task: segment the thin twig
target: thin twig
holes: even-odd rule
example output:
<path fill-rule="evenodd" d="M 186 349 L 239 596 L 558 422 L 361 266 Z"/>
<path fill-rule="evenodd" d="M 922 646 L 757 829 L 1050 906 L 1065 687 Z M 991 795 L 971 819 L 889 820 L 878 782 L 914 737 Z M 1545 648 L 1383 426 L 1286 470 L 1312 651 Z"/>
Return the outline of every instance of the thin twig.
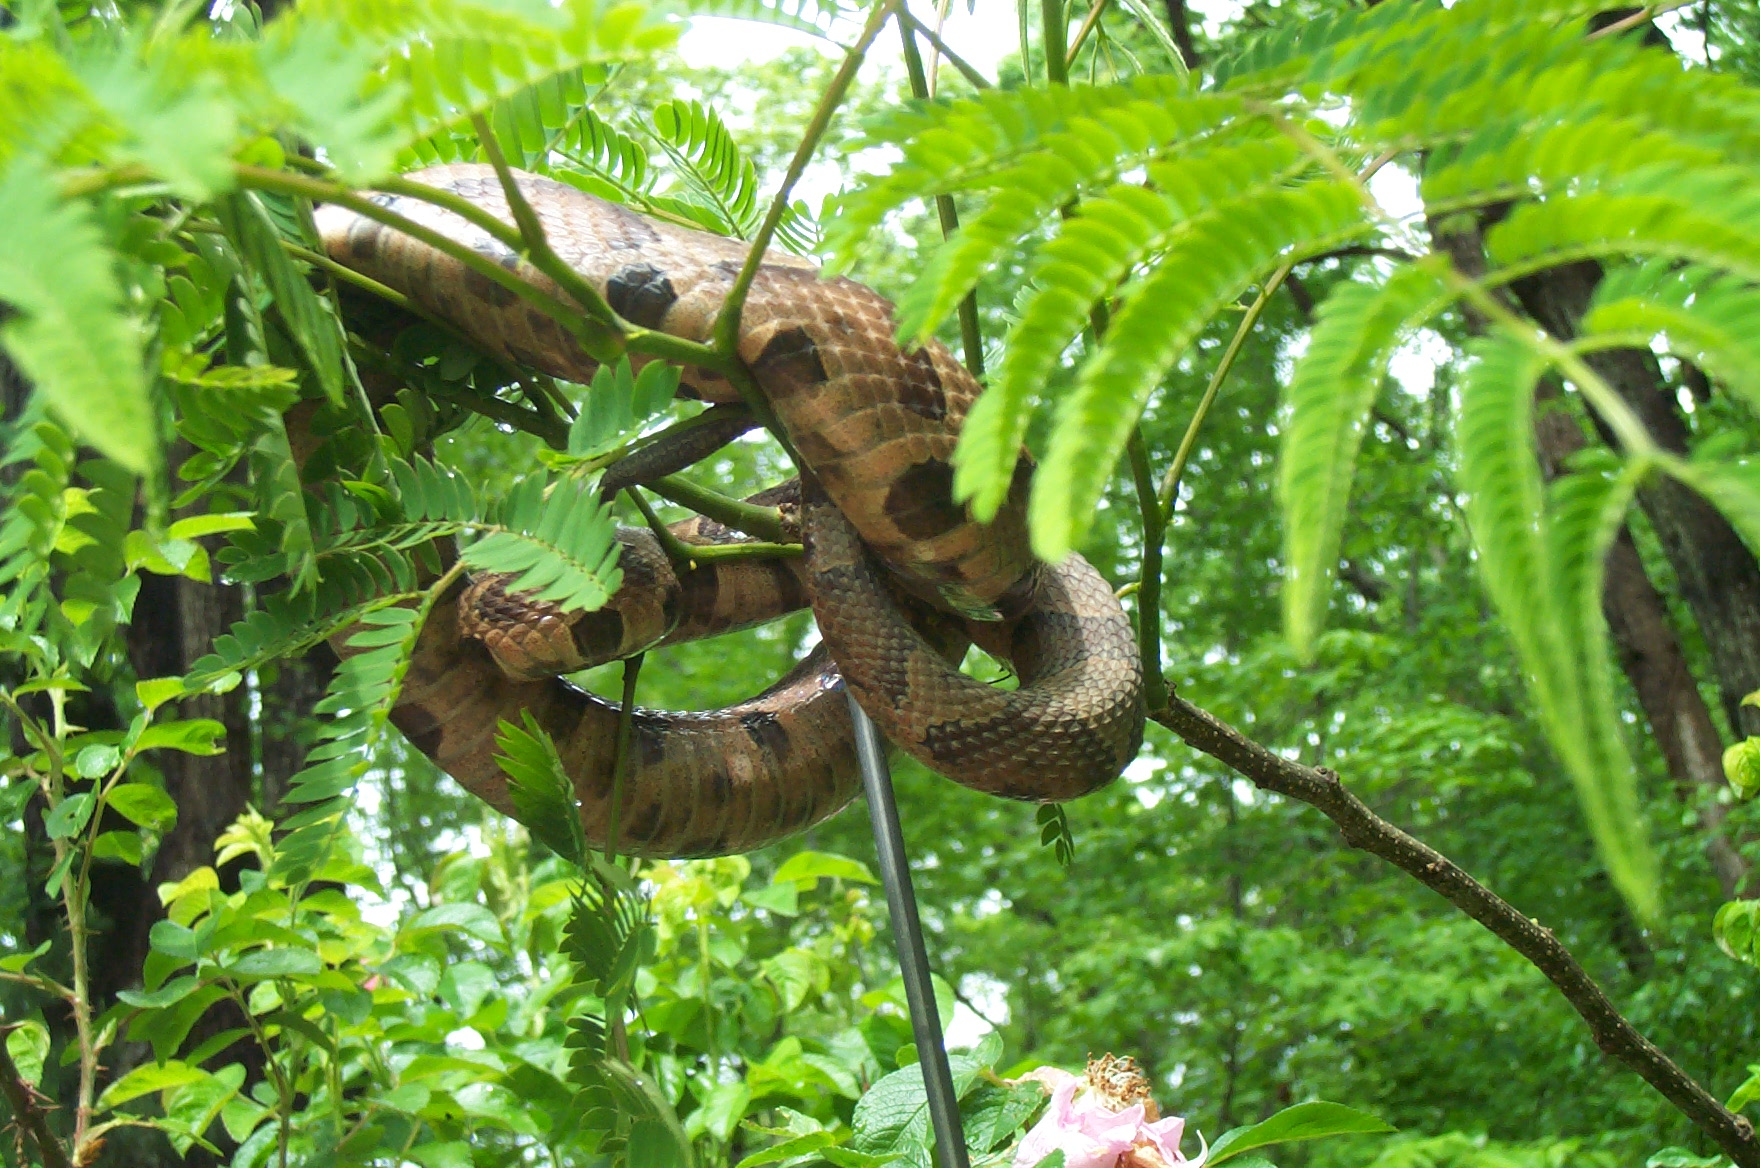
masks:
<path fill-rule="evenodd" d="M 51 1132 L 34 1090 L 23 1080 L 5 1045 L 5 1039 L 17 1026 L 0 1027 L 0 1095 L 4 1095 L 14 1114 L 15 1119 L 31 1137 L 46 1168 L 69 1168 L 69 1161 L 63 1147 Z"/>
<path fill-rule="evenodd" d="M 1194 748 L 1226 764 L 1261 789 L 1304 802 L 1322 812 L 1338 826 L 1347 844 L 1383 858 L 1448 900 L 1532 963 L 1584 1019 L 1598 1048 L 1637 1073 L 1706 1134 L 1741 1168 L 1760 1168 L 1760 1146 L 1750 1121 L 1728 1110 L 1625 1019 L 1602 990 L 1554 933 L 1501 899 L 1448 858 L 1382 818 L 1344 787 L 1334 771 L 1299 764 L 1252 740 L 1196 705 L 1176 696 L 1149 715 Z"/>
<path fill-rule="evenodd" d="M 1072 67 L 1077 56 L 1086 39 L 1096 26 L 1100 17 L 1109 0 L 1094 0 L 1088 12 L 1071 43 L 1065 58 L 1065 69 Z"/>
<path fill-rule="evenodd" d="M 966 366 L 975 378 L 983 379 L 984 371 L 982 335 L 975 289 L 960 300 L 958 315 Z M 928 80 L 912 27 L 901 20 L 900 31 L 908 77 L 914 96 L 922 100 L 929 96 Z M 949 238 L 959 227 L 957 210 L 951 195 L 941 194 L 934 197 L 943 240 Z"/>
<path fill-rule="evenodd" d="M 1267 279 L 1259 294 L 1244 314 L 1208 382 L 1205 390 L 1189 422 L 1173 461 L 1155 495 L 1156 505 L 1163 528 L 1171 520 L 1177 501 L 1178 488 L 1199 432 L 1211 407 L 1239 354 L 1273 294 L 1278 290 L 1291 271 L 1292 264 L 1284 263 Z"/>
<path fill-rule="evenodd" d="M 667 475 L 641 485 L 674 503 L 694 511 L 725 526 L 762 540 L 778 544 L 789 543 L 788 533 L 782 520 L 780 509 L 747 502 L 715 491 L 677 475 Z"/>
<path fill-rule="evenodd" d="M 492 128 L 484 117 L 480 113 L 472 115 L 472 124 L 481 145 L 498 177 L 511 213 L 518 228 L 524 252 L 536 267 L 550 277 L 591 316 L 615 328 L 620 325 L 617 316 L 605 299 L 577 272 L 557 255 L 549 243 L 541 222 L 519 187 L 506 161 Z"/>
<path fill-rule="evenodd" d="M 850 49 L 819 102 L 751 246 L 748 256 L 726 297 L 716 321 L 713 336 L 715 349 L 728 359 L 736 356 L 743 307 L 769 246 L 789 205 L 788 199 L 817 148 L 870 47 L 900 0 L 883 0 L 873 8 L 855 45 Z"/>
<path fill-rule="evenodd" d="M 644 653 L 637 653 L 623 662 L 621 699 L 615 743 L 612 773 L 612 786 L 605 854 L 608 862 L 616 864 L 623 793 L 628 773 L 636 687 Z"/>
<path fill-rule="evenodd" d="M 1638 11 L 1586 35 L 1585 40 L 1593 40 L 1614 35 L 1653 20 L 1657 17 L 1680 8 L 1688 7 L 1694 0 L 1674 0 L 1674 2 L 1648 5 Z"/>
<path fill-rule="evenodd" d="M 956 68 L 974 88 L 981 90 L 991 88 L 992 84 L 983 74 L 951 49 L 937 31 L 927 26 L 902 7 L 898 10 L 901 22 L 909 26 L 913 32 L 919 33 L 929 42 L 936 52 Z"/>
<path fill-rule="evenodd" d="M 1166 702 L 1168 694 L 1161 664 L 1160 591 L 1164 550 L 1166 519 L 1156 500 L 1153 472 L 1146 441 L 1140 425 L 1134 427 L 1128 440 L 1127 449 L 1143 525 L 1143 551 L 1136 593 L 1138 648 L 1144 671 L 1144 700 L 1148 708 L 1158 708 Z"/>

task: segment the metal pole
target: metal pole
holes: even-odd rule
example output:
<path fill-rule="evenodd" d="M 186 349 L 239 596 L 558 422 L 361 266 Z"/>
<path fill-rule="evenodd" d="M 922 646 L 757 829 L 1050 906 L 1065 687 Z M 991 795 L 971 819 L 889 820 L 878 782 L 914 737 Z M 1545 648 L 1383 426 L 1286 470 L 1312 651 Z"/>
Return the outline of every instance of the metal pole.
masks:
<path fill-rule="evenodd" d="M 847 694 L 855 731 L 855 744 L 872 821 L 879 862 L 932 1123 L 939 1168 L 970 1168 L 960 1115 L 947 1057 L 891 780 L 881 735 L 851 694 Z"/>

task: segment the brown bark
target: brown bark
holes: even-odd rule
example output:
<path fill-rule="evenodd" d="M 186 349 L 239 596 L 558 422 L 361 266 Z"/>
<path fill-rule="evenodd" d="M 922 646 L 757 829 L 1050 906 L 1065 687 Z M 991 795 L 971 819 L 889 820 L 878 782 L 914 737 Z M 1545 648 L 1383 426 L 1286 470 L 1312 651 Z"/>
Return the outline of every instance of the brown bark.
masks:
<path fill-rule="evenodd" d="M 1165 6 L 1173 38 L 1188 69 L 1197 69 L 1200 59 L 1191 29 L 1189 11 L 1185 0 L 1165 0 Z"/>
<path fill-rule="evenodd" d="M 244 810 L 253 793 L 252 746 L 245 688 L 241 686 L 224 695 L 200 695 L 182 700 L 172 715 L 182 719 L 211 718 L 225 726 L 225 752 L 207 757 L 160 750 L 152 760 L 163 774 L 165 790 L 178 807 L 178 822 L 162 839 L 149 875 L 143 878 L 133 869 L 107 866 L 94 886 L 94 900 L 112 926 L 93 946 L 98 991 L 106 997 L 137 982 L 148 952 L 148 930 L 164 915 L 156 891 L 159 883 L 179 880 L 212 860 L 214 838 Z M 190 579 L 145 575 L 128 632 L 130 657 L 139 678 L 183 674 L 243 612 L 242 597 L 237 587 L 208 585 Z"/>

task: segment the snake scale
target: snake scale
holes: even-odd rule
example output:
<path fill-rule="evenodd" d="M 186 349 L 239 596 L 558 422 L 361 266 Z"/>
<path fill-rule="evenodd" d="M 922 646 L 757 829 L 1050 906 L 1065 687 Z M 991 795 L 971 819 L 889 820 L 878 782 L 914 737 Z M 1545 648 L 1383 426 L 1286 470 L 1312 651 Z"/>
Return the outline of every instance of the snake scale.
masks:
<path fill-rule="evenodd" d="M 755 698 L 712 712 L 635 711 L 619 850 L 670 857 L 745 852 L 808 827 L 846 805 L 859 787 L 845 685 L 893 745 L 966 786 L 1019 800 L 1067 800 L 1110 782 L 1137 752 L 1144 727 L 1140 664 L 1130 623 L 1105 580 L 1078 555 L 1048 566 L 1032 560 L 1023 522 L 1031 462 L 1022 457 L 1008 500 L 992 524 L 975 523 L 951 497 L 951 453 L 979 385 L 938 343 L 907 353 L 894 344 L 891 304 L 861 283 L 821 277 L 811 261 L 771 252 L 760 267 L 742 314 L 738 352 L 803 462 L 803 479 L 752 497 L 800 525 L 805 557 L 712 561 L 680 571 L 647 529 L 619 529 L 625 583 L 603 610 L 568 616 L 483 578 L 455 588 L 438 602 L 423 631 L 393 718 L 415 746 L 468 789 L 506 813 L 513 810 L 492 744 L 498 722 L 529 713 L 550 733 L 575 784 L 588 841 L 602 846 L 608 833 L 617 708 L 555 676 L 649 648 L 749 626 L 811 603 L 823 642 L 790 673 Z M 632 325 L 704 342 L 748 252 L 744 243 L 650 219 L 551 179 L 514 172 L 554 251 Z M 405 294 L 492 354 L 572 381 L 588 381 L 596 365 L 558 323 L 452 256 L 334 204 L 318 209 L 319 232 L 331 258 Z M 377 193 L 372 200 L 469 247 L 560 299 L 567 294 L 485 231 L 423 200 Z M 458 195 L 507 224 L 514 222 L 497 175 L 487 166 L 453 164 L 406 177 Z M 971 642 L 1012 663 L 1020 686 L 1006 691 L 962 675 L 956 666 Z M 685 369 L 680 392 L 711 402 L 737 402 L 735 387 L 714 371 Z M 744 537 L 700 517 L 671 528 L 684 543 L 725 543 Z"/>

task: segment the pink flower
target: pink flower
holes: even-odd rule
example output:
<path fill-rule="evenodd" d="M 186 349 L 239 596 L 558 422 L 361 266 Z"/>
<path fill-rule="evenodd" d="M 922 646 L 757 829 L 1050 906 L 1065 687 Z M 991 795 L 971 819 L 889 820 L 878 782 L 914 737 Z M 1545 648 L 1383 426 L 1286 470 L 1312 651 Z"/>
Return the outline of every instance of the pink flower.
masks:
<path fill-rule="evenodd" d="M 1052 1089 L 1052 1098 L 1043 1116 L 1016 1148 L 1012 1168 L 1031 1168 L 1058 1149 L 1064 1153 L 1064 1168 L 1202 1168 L 1205 1152 L 1190 1161 L 1178 1150 L 1185 1122 L 1181 1117 L 1151 1118 L 1156 1111 L 1143 1083 L 1139 1100 L 1121 1108 L 1114 1106 L 1121 1101 L 1114 1092 L 1103 1089 L 1108 1080 L 1095 1072 L 1100 1063 L 1093 1063 L 1086 1078 L 1044 1066 L 1024 1076 Z M 1100 1070 L 1109 1071 L 1114 1064 L 1109 1058 Z"/>

